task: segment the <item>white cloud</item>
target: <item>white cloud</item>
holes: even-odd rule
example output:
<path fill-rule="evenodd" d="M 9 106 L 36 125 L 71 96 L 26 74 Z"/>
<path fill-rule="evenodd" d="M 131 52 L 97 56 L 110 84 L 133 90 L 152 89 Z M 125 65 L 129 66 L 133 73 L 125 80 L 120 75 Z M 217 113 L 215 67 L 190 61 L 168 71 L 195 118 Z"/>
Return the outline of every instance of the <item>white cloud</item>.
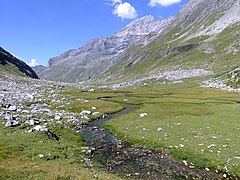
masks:
<path fill-rule="evenodd" d="M 107 4 L 114 6 L 117 4 L 122 4 L 122 0 L 108 0 L 106 1 L 110 3 Z"/>
<path fill-rule="evenodd" d="M 148 5 L 152 7 L 159 6 L 157 5 L 164 6 L 168 6 L 178 3 L 179 3 L 183 0 L 150 0 L 150 1 Z"/>
<path fill-rule="evenodd" d="M 126 2 L 118 4 L 115 7 L 115 11 L 114 9 L 113 14 L 119 16 L 117 17 L 121 17 L 121 19 L 132 19 L 137 18 L 138 15 L 136 10 L 130 3 Z M 119 0 L 112 0 L 116 2 L 117 1 Z"/>
<path fill-rule="evenodd" d="M 37 60 L 36 59 L 32 59 L 30 63 L 27 64 L 31 67 L 34 67 L 38 65 Z"/>

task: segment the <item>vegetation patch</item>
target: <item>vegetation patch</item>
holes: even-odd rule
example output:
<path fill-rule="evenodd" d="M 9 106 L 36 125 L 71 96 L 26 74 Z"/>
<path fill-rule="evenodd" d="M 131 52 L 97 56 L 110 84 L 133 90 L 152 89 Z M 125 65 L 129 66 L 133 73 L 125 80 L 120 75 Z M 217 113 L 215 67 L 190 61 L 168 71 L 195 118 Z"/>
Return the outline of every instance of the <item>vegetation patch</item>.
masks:
<path fill-rule="evenodd" d="M 238 94 L 231 93 L 219 90 L 190 87 L 181 88 L 176 85 L 171 87 L 161 86 L 153 88 L 147 87 L 143 87 L 132 91 L 131 96 L 137 95 L 144 102 L 140 108 L 135 111 L 112 120 L 105 123 L 105 127 L 108 128 L 121 139 L 131 143 L 134 146 L 147 147 L 156 150 L 164 149 L 174 157 L 182 160 L 186 160 L 192 163 L 196 166 L 204 168 L 210 168 L 225 172 L 231 172 L 232 175 L 240 175 L 240 171 L 236 167 L 240 166 L 239 147 L 240 127 L 238 124 L 240 113 L 239 97 Z M 155 94 L 155 98 L 150 98 L 145 95 L 151 95 Z M 140 114 L 147 113 L 144 117 Z"/>

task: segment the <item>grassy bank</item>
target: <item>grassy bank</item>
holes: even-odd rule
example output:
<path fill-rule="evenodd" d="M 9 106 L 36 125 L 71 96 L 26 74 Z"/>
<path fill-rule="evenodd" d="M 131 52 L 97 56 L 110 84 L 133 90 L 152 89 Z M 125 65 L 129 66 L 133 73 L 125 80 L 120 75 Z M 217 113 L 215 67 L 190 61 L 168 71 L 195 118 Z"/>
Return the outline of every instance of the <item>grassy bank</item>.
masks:
<path fill-rule="evenodd" d="M 86 158 L 92 159 L 81 150 L 86 147 L 86 145 L 81 135 L 70 129 L 65 129 L 61 127 L 61 125 L 53 120 L 48 125 L 49 130 L 59 137 L 59 141 L 49 139 L 45 132 L 28 132 L 29 128 L 23 124 L 17 127 L 4 127 L 3 117 L 0 117 L 0 143 L 0 179 L 121 179 L 114 175 L 101 172 L 98 164 L 90 163 L 90 164 L 86 162 Z M 105 92 L 83 92 L 80 90 L 67 88 L 60 92 L 59 97 L 60 101 L 56 103 L 47 100 L 40 102 L 26 102 L 25 104 L 28 108 L 32 105 L 46 103 L 48 108 L 54 111 L 64 110 L 70 113 L 76 113 L 77 118 L 82 110 L 98 111 L 100 116 L 106 113 L 112 113 L 120 110 L 124 108 L 122 105 L 115 103 L 102 101 L 98 98 L 107 96 Z M 48 115 L 40 114 L 38 118 L 42 118 L 51 119 L 52 117 Z M 97 117 L 95 116 L 89 116 L 89 121 Z M 61 121 L 63 122 L 68 120 L 63 118 Z M 92 106 L 97 109 L 92 110 Z M 67 105 L 66 102 L 70 102 Z"/>
<path fill-rule="evenodd" d="M 141 87 L 134 89 L 129 89 L 125 90 L 131 98 L 138 98 L 142 105 L 139 109 L 131 113 L 122 116 L 106 123 L 105 126 L 115 133 L 119 138 L 131 143 L 133 146 L 150 148 L 157 150 L 165 149 L 176 158 L 192 162 L 195 166 L 228 172 L 233 175 L 240 176 L 240 172 L 239 168 L 240 162 L 240 132 L 239 134 L 240 127 L 239 123 L 240 109 L 240 99 L 239 94 L 230 93 L 225 91 L 182 85 L 175 85 L 173 86 Z M 147 117 L 141 118 L 140 113 L 147 113 Z"/>

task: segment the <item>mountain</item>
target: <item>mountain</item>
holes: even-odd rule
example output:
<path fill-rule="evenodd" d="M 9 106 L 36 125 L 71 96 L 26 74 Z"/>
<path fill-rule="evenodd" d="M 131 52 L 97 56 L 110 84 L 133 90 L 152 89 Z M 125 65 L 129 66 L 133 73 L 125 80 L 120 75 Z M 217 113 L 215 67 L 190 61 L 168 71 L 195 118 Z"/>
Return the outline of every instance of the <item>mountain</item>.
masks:
<path fill-rule="evenodd" d="M 46 79 L 64 81 L 82 81 L 90 79 L 96 77 L 111 68 L 117 63 L 119 62 L 119 57 L 135 43 L 146 44 L 160 32 L 171 22 L 172 18 L 164 20 L 158 20 L 151 16 L 147 16 L 140 19 L 134 21 L 128 25 L 119 32 L 114 34 L 108 38 L 100 38 L 92 40 L 82 47 L 78 49 L 70 50 L 64 53 L 57 57 L 51 58 L 49 61 L 48 69 L 45 70 L 40 77 Z"/>
<path fill-rule="evenodd" d="M 158 20 L 150 16 L 147 16 L 132 22 L 120 31 L 109 38 L 100 38 L 91 41 L 84 46 L 78 49 L 69 51 L 59 56 L 49 60 L 49 68 L 45 70 L 42 78 L 63 81 L 84 81 L 88 80 L 88 83 L 115 83 L 127 85 L 146 82 L 152 80 L 164 83 L 167 81 L 174 81 L 192 77 L 217 76 L 232 69 L 240 64 L 240 4 L 240 0 L 190 0 L 175 16 L 164 20 Z"/>
<path fill-rule="evenodd" d="M 19 59 L 14 56 L 13 55 L 2 48 L 0 46 L 0 69 L 1 73 L 8 73 L 16 75 L 25 76 L 27 76 L 33 78 L 38 79 L 38 77 L 36 73 L 25 63 Z"/>
<path fill-rule="evenodd" d="M 40 77 L 42 75 L 42 71 L 43 73 L 45 69 L 46 70 L 48 68 L 42 65 L 38 65 L 33 67 L 32 66 L 33 71 Z"/>

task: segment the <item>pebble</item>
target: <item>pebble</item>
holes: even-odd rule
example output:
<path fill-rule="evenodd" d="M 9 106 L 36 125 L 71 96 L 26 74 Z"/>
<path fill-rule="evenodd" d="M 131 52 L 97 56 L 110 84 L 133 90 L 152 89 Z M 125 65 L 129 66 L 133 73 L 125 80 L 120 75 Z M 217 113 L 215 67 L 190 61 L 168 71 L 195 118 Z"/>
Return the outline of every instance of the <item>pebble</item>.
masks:
<path fill-rule="evenodd" d="M 38 156 L 39 158 L 43 158 L 45 156 L 43 154 L 39 154 Z"/>
<path fill-rule="evenodd" d="M 142 118 L 146 117 L 148 114 L 146 113 L 141 113 L 139 116 Z"/>

